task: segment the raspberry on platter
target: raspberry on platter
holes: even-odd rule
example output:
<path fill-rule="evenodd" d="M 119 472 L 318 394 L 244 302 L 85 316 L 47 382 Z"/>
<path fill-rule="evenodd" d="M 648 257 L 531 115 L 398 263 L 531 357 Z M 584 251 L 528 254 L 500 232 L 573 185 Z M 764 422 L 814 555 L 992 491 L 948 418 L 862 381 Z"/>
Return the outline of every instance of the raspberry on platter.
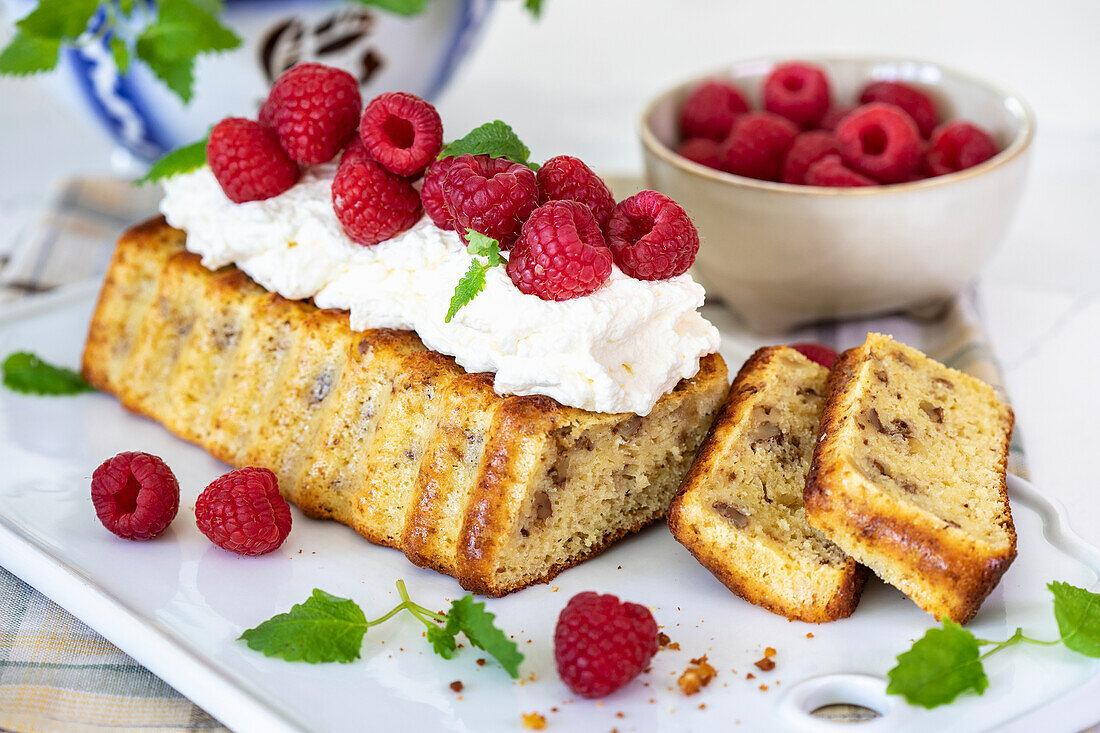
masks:
<path fill-rule="evenodd" d="M 432 105 L 420 97 L 405 92 L 390 92 L 379 95 L 368 104 L 363 112 L 359 125 L 360 137 L 368 153 L 391 173 L 405 177 L 418 177 L 442 149 L 443 126 L 439 114 Z"/>
<path fill-rule="evenodd" d="M 614 197 L 605 182 L 586 164 L 575 156 L 559 155 L 546 161 L 536 173 L 540 205 L 553 200 L 573 200 L 588 206 L 600 227 L 604 228 L 615 204 Z"/>
<path fill-rule="evenodd" d="M 94 471 L 91 482 L 91 496 L 98 518 L 108 530 L 120 537 L 132 540 L 148 540 L 162 533 L 176 516 L 179 504 L 179 488 L 177 480 L 170 468 L 157 456 L 141 452 L 123 452 L 105 461 Z"/>
<path fill-rule="evenodd" d="M 358 244 L 368 246 L 387 240 L 410 228 L 419 220 L 422 211 L 420 194 L 407 180 L 391 173 L 374 160 L 353 154 L 342 160 L 332 184 L 333 208 L 348 237 Z"/>
<path fill-rule="evenodd" d="M 208 139 L 206 151 L 207 162 L 226 196 L 236 204 L 271 198 L 291 188 L 298 180 L 300 173 L 298 165 L 285 153 L 273 131 L 252 120 L 231 117 L 222 120 L 214 126 Z"/>
<path fill-rule="evenodd" d="M 281 145 L 290 158 L 303 165 L 315 165 L 331 161 L 354 135 L 362 103 L 358 84 L 353 76 L 344 70 L 316 63 L 303 63 L 294 66 L 279 77 L 273 85 L 259 115 L 259 122 L 274 129 Z"/>
<path fill-rule="evenodd" d="M 608 244 L 616 263 L 625 274 L 640 280 L 662 280 L 677 276 L 687 271 L 694 262 L 699 246 L 698 232 L 684 209 L 670 198 L 656 191 L 645 190 L 618 203 L 607 225 Z"/>
<path fill-rule="evenodd" d="M 195 512 L 198 529 L 215 544 L 226 550 L 244 555 L 261 555 L 272 551 L 281 545 L 291 529 L 292 519 L 288 504 L 279 493 L 277 478 L 267 468 L 247 467 L 223 475 L 206 487 L 196 501 Z"/>
<path fill-rule="evenodd" d="M 544 300 L 563 301 L 593 293 L 608 279 L 612 269 L 612 257 L 599 226 L 588 207 L 576 201 L 551 201 L 536 209 L 523 225 L 521 234 L 510 253 L 506 270 L 511 280 L 521 292 L 534 295 Z"/>
<path fill-rule="evenodd" d="M 800 342 L 789 345 L 793 348 L 798 351 L 807 358 L 826 368 L 831 368 L 836 360 L 838 355 L 835 350 L 822 344 L 811 342 Z"/>
<path fill-rule="evenodd" d="M 627 684 L 645 668 L 658 649 L 658 630 L 656 622 L 648 609 L 638 604 L 620 601 L 615 595 L 601 595 L 594 592 L 582 592 L 571 598 L 559 616 L 554 635 L 554 653 L 559 676 L 572 692 L 586 698 L 602 698 Z"/>
<path fill-rule="evenodd" d="M 529 167 L 506 159 L 469 154 L 456 157 L 443 180 L 443 194 L 447 207 L 453 215 L 456 230 L 465 238 L 465 231 L 471 229 L 498 241 L 502 249 L 509 249 L 519 235 L 521 227 L 538 205 L 538 192 L 535 174 Z"/>
<path fill-rule="evenodd" d="M 420 192 L 421 200 L 424 208 L 436 226 L 445 230 L 455 230 L 454 218 L 447 206 L 443 193 L 443 181 L 455 158 L 447 157 L 431 162 L 425 172 Z"/>

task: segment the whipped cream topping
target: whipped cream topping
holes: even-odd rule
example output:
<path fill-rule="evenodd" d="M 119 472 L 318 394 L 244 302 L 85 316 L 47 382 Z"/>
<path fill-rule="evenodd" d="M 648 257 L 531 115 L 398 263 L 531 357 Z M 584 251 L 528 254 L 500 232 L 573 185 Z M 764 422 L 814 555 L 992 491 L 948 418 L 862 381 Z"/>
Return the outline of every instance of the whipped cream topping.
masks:
<path fill-rule="evenodd" d="M 632 279 L 615 267 L 607 283 L 592 295 L 561 302 L 545 301 L 517 290 L 502 266 L 489 269 L 484 290 L 445 324 L 444 320 L 454 288 L 473 260 L 456 232 L 439 230 L 426 215 L 415 227 L 385 242 L 366 247 L 355 244 L 345 235 L 332 207 L 331 188 L 335 164 L 307 169 L 299 183 L 278 197 L 241 204 L 229 202 L 208 167 L 167 179 L 160 209 L 171 225 L 187 232 L 187 249 L 200 255 L 205 266 L 212 269 L 233 263 L 264 287 L 291 299 L 312 298 L 318 307 L 349 310 L 352 329 L 392 328 L 414 330 L 428 348 L 450 355 L 468 372 L 495 372 L 495 390 L 500 394 L 547 395 L 562 403 L 590 411 L 648 414 L 658 399 L 683 379 L 696 375 L 701 356 L 718 350 L 719 332 L 697 312 L 704 300 L 704 289 L 688 275 L 652 282 Z"/>

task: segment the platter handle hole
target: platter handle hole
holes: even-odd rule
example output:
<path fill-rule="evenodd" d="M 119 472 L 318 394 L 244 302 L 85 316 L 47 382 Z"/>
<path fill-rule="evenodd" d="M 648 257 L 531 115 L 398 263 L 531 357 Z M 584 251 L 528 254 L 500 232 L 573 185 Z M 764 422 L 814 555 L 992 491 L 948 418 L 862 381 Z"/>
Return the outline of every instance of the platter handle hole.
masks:
<path fill-rule="evenodd" d="M 783 714 L 797 729 L 821 731 L 835 730 L 836 726 L 855 723 L 860 724 L 860 730 L 879 730 L 896 722 L 900 712 L 897 698 L 886 694 L 886 681 L 882 678 L 868 675 L 852 674 L 833 674 L 806 679 L 789 688 L 779 704 Z"/>

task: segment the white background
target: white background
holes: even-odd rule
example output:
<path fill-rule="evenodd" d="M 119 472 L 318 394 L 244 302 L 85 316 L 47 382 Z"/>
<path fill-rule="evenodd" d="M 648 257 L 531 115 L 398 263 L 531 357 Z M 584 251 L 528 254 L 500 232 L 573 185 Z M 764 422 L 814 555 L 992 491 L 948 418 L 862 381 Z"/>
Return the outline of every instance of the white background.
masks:
<path fill-rule="evenodd" d="M 630 172 L 641 166 L 634 121 L 649 96 L 678 80 L 743 57 L 821 53 L 905 56 L 934 60 L 965 70 L 1022 93 L 1038 112 L 1039 130 L 1030 184 L 1010 236 L 983 276 L 981 290 L 984 317 L 1002 361 L 1036 484 L 1069 505 L 1074 529 L 1100 546 L 1100 387 L 1100 240 L 1096 229 L 1100 202 L 1100 3 L 1095 0 L 1024 2 L 786 0 L 776 1 L 547 0 L 544 16 L 538 24 L 522 13 L 519 0 L 501 0 L 479 47 L 439 104 L 449 129 L 465 129 L 497 117 L 512 123 L 539 159 L 563 152 L 578 154 L 603 171 Z M 92 128 L 74 120 L 34 81 L 0 79 L 0 245 L 45 203 L 62 176 L 110 173 L 110 145 Z"/>

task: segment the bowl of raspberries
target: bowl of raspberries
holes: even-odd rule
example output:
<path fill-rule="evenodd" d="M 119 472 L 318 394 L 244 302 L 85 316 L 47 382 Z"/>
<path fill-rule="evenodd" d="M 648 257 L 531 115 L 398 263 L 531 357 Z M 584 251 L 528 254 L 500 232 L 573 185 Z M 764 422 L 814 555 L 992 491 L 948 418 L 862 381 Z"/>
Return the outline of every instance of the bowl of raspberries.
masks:
<path fill-rule="evenodd" d="M 1005 234 L 1023 191 L 1036 122 L 1023 99 L 985 82 L 931 63 L 906 60 L 820 58 L 739 62 L 661 93 L 645 110 L 640 127 L 647 184 L 680 202 L 696 223 L 701 239 L 695 272 L 711 294 L 729 304 L 751 328 L 763 332 L 783 330 L 802 323 L 901 310 L 930 314 L 973 280 Z"/>

